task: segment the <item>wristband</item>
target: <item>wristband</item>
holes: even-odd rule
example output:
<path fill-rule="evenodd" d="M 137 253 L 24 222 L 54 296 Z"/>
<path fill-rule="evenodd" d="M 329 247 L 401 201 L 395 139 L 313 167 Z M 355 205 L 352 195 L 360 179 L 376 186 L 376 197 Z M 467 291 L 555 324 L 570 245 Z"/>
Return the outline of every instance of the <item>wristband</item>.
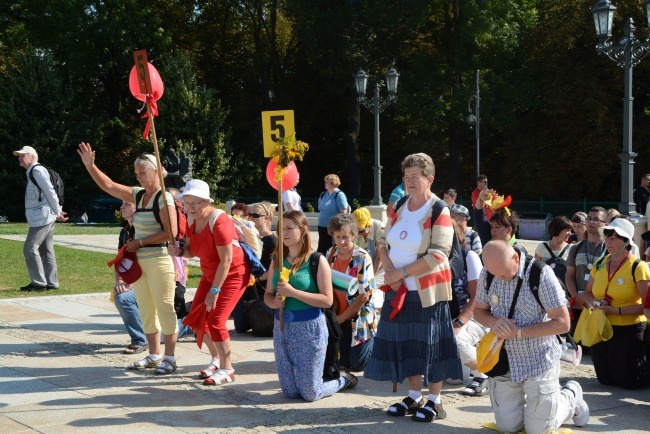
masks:
<path fill-rule="evenodd" d="M 403 266 L 402 268 L 402 272 L 403 276 L 405 279 L 409 277 L 409 273 L 407 271 L 406 266 Z"/>
<path fill-rule="evenodd" d="M 140 247 L 143 247 L 142 239 L 139 239 Z"/>
<path fill-rule="evenodd" d="M 520 327 L 518 327 L 517 332 L 517 338 L 521 339 L 523 337 L 522 334 L 522 328 Z"/>
<path fill-rule="evenodd" d="M 215 294 L 219 294 L 221 291 L 221 289 L 217 287 L 211 287 L 210 290 L 211 293 L 217 295 Z"/>

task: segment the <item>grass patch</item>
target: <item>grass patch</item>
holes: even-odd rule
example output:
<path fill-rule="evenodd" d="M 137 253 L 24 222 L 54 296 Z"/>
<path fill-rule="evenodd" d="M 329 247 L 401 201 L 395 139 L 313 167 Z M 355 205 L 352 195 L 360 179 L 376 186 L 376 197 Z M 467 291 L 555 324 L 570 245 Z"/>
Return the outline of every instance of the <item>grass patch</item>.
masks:
<path fill-rule="evenodd" d="M 108 268 L 106 264 L 115 255 L 103 253 L 58 246 L 54 246 L 58 265 L 59 289 L 39 292 L 29 292 L 19 291 L 20 287 L 29 284 L 29 278 L 23 254 L 23 242 L 0 239 L 0 249 L 3 253 L 3 273 L 0 273 L 0 298 L 12 298 L 51 295 L 65 295 L 108 292 L 114 287 L 113 269 Z M 200 268 L 190 266 L 187 287 L 196 287 L 201 275 Z"/>
<path fill-rule="evenodd" d="M 104 224 L 82 225 L 78 225 L 74 223 L 56 223 L 55 228 L 55 235 L 91 235 L 116 234 L 116 240 L 121 228 L 116 224 Z M 27 223 L 0 223 L 0 235 L 26 235 L 29 229 Z"/>

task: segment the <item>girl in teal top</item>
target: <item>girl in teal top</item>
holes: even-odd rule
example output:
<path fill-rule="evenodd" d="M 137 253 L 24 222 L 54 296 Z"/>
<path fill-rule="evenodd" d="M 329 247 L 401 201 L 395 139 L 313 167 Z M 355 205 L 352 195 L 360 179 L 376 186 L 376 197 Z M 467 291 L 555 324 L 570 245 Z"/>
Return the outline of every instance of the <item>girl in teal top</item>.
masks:
<path fill-rule="evenodd" d="M 300 211 L 295 210 L 284 214 L 282 227 L 283 235 L 283 244 L 278 244 L 278 249 L 283 248 L 284 266 L 292 271 L 288 282 L 280 281 L 279 255 L 276 254 L 269 271 L 272 278 L 268 280 L 265 295 L 265 303 L 274 310 L 284 306 L 284 319 L 283 330 L 279 328 L 279 312 L 276 312 L 273 338 L 275 355 L 279 381 L 284 396 L 291 399 L 301 398 L 307 401 L 314 401 L 333 394 L 342 389 L 356 386 L 358 380 L 351 374 L 342 371 L 340 379 L 323 381 L 323 371 L 328 338 L 327 324 L 321 308 L 329 308 L 333 302 L 333 292 L 330 267 L 324 257 L 320 257 L 316 279 L 312 278 L 309 268 L 309 259 L 312 252 L 308 224 L 305 215 Z"/>

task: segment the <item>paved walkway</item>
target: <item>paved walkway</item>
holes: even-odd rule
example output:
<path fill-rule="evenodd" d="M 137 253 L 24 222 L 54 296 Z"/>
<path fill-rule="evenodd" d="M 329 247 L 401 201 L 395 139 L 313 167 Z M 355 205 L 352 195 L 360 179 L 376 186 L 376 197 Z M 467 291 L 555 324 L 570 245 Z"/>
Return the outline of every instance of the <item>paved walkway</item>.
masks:
<path fill-rule="evenodd" d="M 460 394 L 461 386 L 444 386 L 443 401 L 449 417 L 431 424 L 418 424 L 407 418 L 393 419 L 385 415 L 385 408 L 405 396 L 406 386 L 401 384 L 397 393 L 393 393 L 391 385 L 361 378 L 358 387 L 312 403 L 284 399 L 280 391 L 276 374 L 271 340 L 232 333 L 233 361 L 237 374 L 235 383 L 217 387 L 202 386 L 196 374 L 210 362 L 207 353 L 198 349 L 193 338 L 181 338 L 177 348 L 179 371 L 171 376 L 158 377 L 149 372 L 124 371 L 124 367 L 139 357 L 120 354 L 128 340 L 119 316 L 107 293 L 73 296 L 50 296 L 0 300 L 0 433 L 39 432 L 43 433 L 78 432 L 89 433 L 194 432 L 253 432 L 394 433 L 398 432 L 489 433 L 482 425 L 494 421 L 488 397 L 471 398 Z M 593 416 L 588 426 L 574 432 L 647 432 L 650 425 L 650 390 L 631 391 L 599 386 L 588 358 L 578 367 L 563 366 L 563 378 L 577 378 L 583 386 Z M 82 244 L 100 246 L 93 239 L 86 237 Z M 67 239 L 69 245 L 80 242 Z"/>

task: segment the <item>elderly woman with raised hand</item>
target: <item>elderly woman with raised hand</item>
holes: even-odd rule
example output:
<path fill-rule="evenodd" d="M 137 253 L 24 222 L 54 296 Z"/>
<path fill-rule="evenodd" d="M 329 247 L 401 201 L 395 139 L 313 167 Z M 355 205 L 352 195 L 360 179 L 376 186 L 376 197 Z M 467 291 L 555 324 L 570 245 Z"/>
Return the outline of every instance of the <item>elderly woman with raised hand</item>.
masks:
<path fill-rule="evenodd" d="M 356 220 L 350 215 L 338 214 L 329 221 L 328 228 L 334 240 L 335 244 L 327 253 L 328 262 L 333 270 L 355 277 L 359 284 L 359 290 L 353 299 L 349 300 L 347 294 L 334 290 L 334 309 L 343 333 L 340 343 L 340 359 L 341 367 L 354 371 L 363 371 L 372 351 L 375 333 L 375 307 L 371 298 L 375 286 L 372 262 L 368 252 L 354 244 L 354 238 L 358 231 Z"/>
<path fill-rule="evenodd" d="M 348 372 L 341 372 L 341 378 L 325 381 L 323 375 L 328 339 L 328 330 L 323 308 L 329 308 L 333 303 L 331 270 L 323 256 L 318 257 L 318 271 L 314 277 L 310 266 L 312 251 L 307 219 L 301 211 L 291 211 L 283 215 L 282 231 L 283 239 L 270 267 L 265 297 L 266 304 L 276 310 L 276 315 L 273 334 L 274 350 L 280 386 L 285 397 L 291 399 L 301 398 L 307 401 L 314 401 L 332 395 L 342 389 L 355 387 L 358 383 L 356 377 Z M 282 268 L 290 270 L 288 281 L 280 280 Z M 278 327 L 281 312 L 283 316 L 283 328 Z M 280 265 L 280 248 L 284 262 Z"/>
<path fill-rule="evenodd" d="M 319 238 L 317 251 L 324 255 L 332 245 L 332 238 L 328 231 L 328 224 L 330 219 L 337 214 L 348 214 L 349 207 L 346 195 L 338 188 L 341 183 L 339 177 L 334 174 L 329 174 L 324 177 L 325 191 L 319 196 L 318 203 L 319 214 L 318 221 L 318 228 Z"/>
<path fill-rule="evenodd" d="M 631 244 L 634 234 L 634 226 L 628 220 L 617 218 L 606 226 L 599 228 L 599 232 L 604 239 L 608 254 L 596 262 L 591 270 L 589 281 L 584 292 L 578 295 L 576 304 L 604 311 L 612 327 L 613 335 L 611 339 L 597 343 L 591 347 L 591 356 L 598 380 L 601 384 L 633 389 L 644 387 L 650 384 L 650 373 L 647 357 L 647 344 L 643 341 L 648 319 L 643 315 L 643 304 L 648 292 L 648 286 L 650 279 L 650 269 L 647 264 L 630 253 Z"/>
<path fill-rule="evenodd" d="M 452 245 L 454 231 L 448 207 L 435 205 L 440 211 L 437 217 L 433 217 L 433 207 L 440 199 L 431 192 L 435 171 L 432 158 L 423 153 L 408 155 L 402 163 L 403 178 L 409 196 L 391 211 L 385 233 L 378 244 L 379 253 L 385 269 L 385 284 L 390 286 L 385 299 L 372 354 L 365 371 L 365 376 L 373 380 L 399 382 L 407 379 L 409 392 L 406 398 L 388 408 L 387 413 L 392 416 L 411 414 L 414 421 L 426 422 L 447 417 L 441 401 L 442 380 L 449 378 L 460 378 L 462 374 L 461 365 L 452 327 L 452 320 L 447 302 L 452 299 L 451 274 L 448 258 Z M 421 392 L 423 379 L 429 390 L 428 400 L 423 398 Z"/>
<path fill-rule="evenodd" d="M 173 373 L 177 368 L 174 354 L 178 330 L 177 316 L 174 309 L 175 275 L 173 263 L 165 248 L 169 240 L 169 231 L 177 234 L 177 216 L 173 200 L 169 193 L 159 194 L 161 190 L 159 170 L 166 174 L 165 170 L 158 167 L 155 156 L 148 154 L 143 154 L 135 160 L 134 167 L 137 179 L 142 187 L 132 187 L 115 183 L 95 165 L 95 152 L 89 144 L 81 142 L 77 151 L 92 178 L 103 191 L 127 203 L 135 203 L 139 193 L 142 199 L 136 205 L 136 212 L 133 218 L 133 225 L 135 229 L 135 238 L 126 243 L 126 251 L 136 252 L 142 275 L 133 285 L 144 330 L 149 345 L 149 355 L 143 359 L 128 366 L 127 369 L 138 370 L 149 368 L 155 369 L 155 374 L 163 375 Z M 153 201 L 157 197 L 161 216 L 161 224 L 156 221 L 153 211 Z M 161 353 L 160 336 L 161 330 L 164 336 L 164 357 Z"/>
<path fill-rule="evenodd" d="M 250 279 L 250 269 L 238 241 L 237 233 L 232 218 L 222 211 L 213 207 L 208 184 L 203 181 L 195 179 L 189 181 L 186 185 L 181 198 L 188 213 L 187 241 L 184 249 L 170 245 L 169 253 L 176 256 L 199 257 L 202 275 L 189 313 L 183 323 L 191 327 L 197 335 L 197 345 L 201 348 L 204 341 L 211 355 L 211 361 L 207 367 L 199 372 L 199 378 L 204 379 L 203 385 L 217 385 L 234 382 L 235 374 L 231 361 L 230 337 L 226 323 L 235 306 L 244 292 Z"/>

